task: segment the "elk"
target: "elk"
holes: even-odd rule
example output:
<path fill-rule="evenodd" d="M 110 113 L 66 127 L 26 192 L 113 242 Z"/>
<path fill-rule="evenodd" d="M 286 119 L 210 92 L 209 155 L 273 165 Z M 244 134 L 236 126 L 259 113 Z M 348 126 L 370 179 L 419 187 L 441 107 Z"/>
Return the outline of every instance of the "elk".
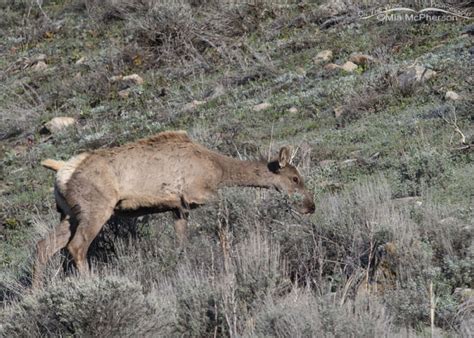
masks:
<path fill-rule="evenodd" d="M 33 275 L 33 286 L 40 286 L 45 263 L 59 250 L 66 247 L 71 254 L 78 272 L 83 274 L 89 270 L 86 257 L 89 246 L 112 215 L 139 215 L 172 211 L 175 217 L 175 228 L 178 239 L 181 245 L 186 238 L 186 227 L 189 210 L 201 206 L 214 197 L 220 187 L 233 186 L 272 188 L 290 195 L 298 194 L 302 196 L 295 207 L 300 213 L 314 213 L 315 207 L 312 194 L 305 189 L 303 180 L 297 169 L 290 162 L 290 151 L 288 147 L 281 148 L 277 159 L 269 162 L 263 161 L 243 161 L 220 154 L 192 141 L 184 131 L 167 131 L 135 142 L 112 148 L 100 149 L 82 153 L 66 161 L 46 160 L 41 163 L 44 167 L 57 171 L 54 188 L 54 194 L 58 211 L 60 215 L 60 222 L 46 237 L 37 243 L 37 254 Z"/>

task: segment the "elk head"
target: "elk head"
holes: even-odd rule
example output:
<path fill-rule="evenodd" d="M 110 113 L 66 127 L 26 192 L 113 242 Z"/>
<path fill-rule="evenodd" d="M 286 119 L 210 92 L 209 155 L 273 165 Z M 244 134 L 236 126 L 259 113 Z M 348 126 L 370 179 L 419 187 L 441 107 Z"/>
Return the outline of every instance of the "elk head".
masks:
<path fill-rule="evenodd" d="M 296 209 L 300 212 L 306 214 L 314 213 L 315 209 L 315 204 L 313 198 L 313 194 L 311 193 L 305 188 L 304 181 L 296 167 L 291 164 L 291 155 L 290 148 L 285 146 L 281 148 L 277 159 L 268 163 L 268 169 L 276 175 L 275 180 L 275 188 L 279 191 L 285 192 L 290 196 L 298 195 L 303 198 L 297 202 Z"/>

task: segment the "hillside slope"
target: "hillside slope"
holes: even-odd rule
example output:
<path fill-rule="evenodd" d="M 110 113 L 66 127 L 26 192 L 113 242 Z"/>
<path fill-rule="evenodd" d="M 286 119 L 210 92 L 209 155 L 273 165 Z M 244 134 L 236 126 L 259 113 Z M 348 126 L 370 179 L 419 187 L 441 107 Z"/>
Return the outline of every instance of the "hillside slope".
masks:
<path fill-rule="evenodd" d="M 430 301 L 436 297 L 434 328 L 439 335 L 469 335 L 473 326 L 473 250 L 474 192 L 472 88 L 473 20 L 460 18 L 456 20 L 384 21 L 360 17 L 377 9 L 356 1 L 278 5 L 263 1 L 244 5 L 188 4 L 162 6 L 160 1 L 44 1 L 43 7 L 25 0 L 0 5 L 0 269 L 0 335 L 71 335 L 114 336 L 118 335 L 339 336 L 424 335 L 430 327 Z M 53 174 L 39 165 L 44 158 L 65 159 L 86 150 L 117 145 L 168 129 L 186 129 L 193 139 L 223 153 L 248 160 L 275 153 L 280 146 L 290 144 L 297 148 L 296 161 L 317 201 L 316 213 L 306 218 L 291 211 L 288 199 L 274 192 L 251 189 L 225 189 L 219 200 L 191 213 L 190 242 L 185 253 L 176 251 L 170 215 L 111 220 L 89 251 L 94 273 L 77 279 L 65 252 L 51 263 L 43 290 L 28 291 L 35 242 L 58 221 L 52 194 Z M 55 117 L 71 117 L 73 125 L 54 129 L 48 122 Z M 456 3 L 460 14 L 469 15 L 471 8 Z"/>

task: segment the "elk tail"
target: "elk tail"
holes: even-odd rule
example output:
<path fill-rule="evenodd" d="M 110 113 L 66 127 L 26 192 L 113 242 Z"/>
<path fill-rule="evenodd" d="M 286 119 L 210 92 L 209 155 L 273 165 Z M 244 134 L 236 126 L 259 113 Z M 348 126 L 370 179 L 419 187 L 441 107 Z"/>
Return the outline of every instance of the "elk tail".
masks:
<path fill-rule="evenodd" d="M 42 160 L 41 165 L 51 170 L 56 171 L 57 171 L 64 166 L 66 162 L 64 161 L 59 161 L 51 159 L 47 159 L 43 161 Z"/>

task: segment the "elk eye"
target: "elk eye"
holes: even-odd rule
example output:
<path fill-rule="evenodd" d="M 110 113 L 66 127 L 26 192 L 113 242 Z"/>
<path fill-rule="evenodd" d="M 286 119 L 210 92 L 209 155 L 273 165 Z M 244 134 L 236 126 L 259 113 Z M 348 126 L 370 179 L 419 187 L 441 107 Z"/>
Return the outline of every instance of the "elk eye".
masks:
<path fill-rule="evenodd" d="M 299 183 L 299 178 L 295 176 L 293 178 L 293 182 L 298 183 Z"/>

